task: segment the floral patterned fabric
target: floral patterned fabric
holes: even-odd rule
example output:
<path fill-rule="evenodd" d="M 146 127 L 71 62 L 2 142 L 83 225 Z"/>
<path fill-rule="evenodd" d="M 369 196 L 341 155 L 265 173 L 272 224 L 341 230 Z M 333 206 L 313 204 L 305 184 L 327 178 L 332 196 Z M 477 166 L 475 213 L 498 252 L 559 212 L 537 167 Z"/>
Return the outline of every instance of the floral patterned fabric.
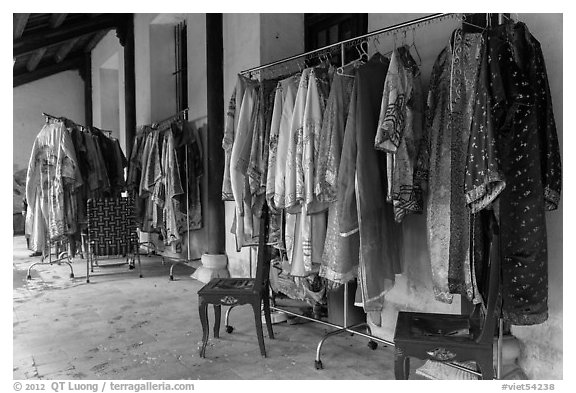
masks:
<path fill-rule="evenodd" d="M 480 301 L 475 290 L 475 279 L 469 256 L 470 244 L 470 213 L 466 204 L 463 188 L 465 180 L 466 156 L 468 151 L 472 114 L 476 97 L 476 88 L 480 59 L 482 39 L 480 33 L 464 34 L 458 28 L 453 35 L 453 41 L 439 55 L 434 65 L 431 77 L 427 104 L 426 129 L 419 155 L 416 173 L 416 182 L 423 189 L 427 189 L 427 217 L 428 245 L 431 261 L 434 294 L 437 300 L 448 303 L 452 302 L 453 294 L 462 294 L 474 301 Z"/>
<path fill-rule="evenodd" d="M 354 77 L 343 75 L 335 75 L 332 82 L 328 99 L 323 117 L 322 125 L 319 135 L 319 142 L 315 173 L 316 173 L 314 190 L 316 198 L 320 201 L 325 202 L 334 202 L 337 197 L 337 180 L 345 126 L 350 102 L 350 98 L 354 81 Z"/>
<path fill-rule="evenodd" d="M 288 140 L 290 131 L 291 121 L 300 77 L 300 73 L 278 82 L 275 95 L 273 112 L 272 115 L 269 142 L 269 153 L 267 177 L 266 190 L 266 196 L 270 209 L 277 210 L 285 206 L 285 177 L 288 146 Z"/>
<path fill-rule="evenodd" d="M 540 45 L 523 23 L 504 25 L 495 30 L 489 38 L 488 51 L 491 59 L 490 72 L 493 106 L 492 110 L 502 170 L 506 180 L 506 185 L 499 198 L 499 215 L 502 247 L 503 313 L 505 320 L 515 325 L 529 325 L 543 323 L 548 318 L 548 294 L 547 239 L 545 211 L 558 208 L 561 189 L 561 158 L 545 65 Z"/>
<path fill-rule="evenodd" d="M 30 238 L 30 249 L 42 253 L 48 241 L 60 240 L 66 235 L 74 234 L 77 229 L 76 205 L 77 200 L 74 194 L 75 190 L 83 184 L 71 136 L 61 120 L 50 120 L 44 126 L 35 139 L 29 161 L 26 180 L 26 199 L 29 206 L 27 212 L 25 229 Z"/>
<path fill-rule="evenodd" d="M 401 47 L 393 51 L 384 87 L 381 105 L 379 122 L 375 140 L 375 148 L 386 152 L 387 158 L 388 185 L 387 200 L 394 204 L 395 220 L 399 223 L 408 213 L 421 213 L 423 209 L 422 193 L 417 183 L 414 185 L 414 170 L 423 129 L 423 120 L 424 102 L 420 78 L 420 70 L 411 55 L 408 47 Z"/>
<path fill-rule="evenodd" d="M 464 33 L 459 29 L 454 33 L 453 46 L 453 53 L 451 70 L 450 109 L 450 166 L 451 170 L 450 185 L 450 242 L 448 283 L 450 293 L 463 295 L 476 304 L 482 300 L 478 296 L 475 277 L 470 258 L 470 212 L 466 204 L 465 195 L 462 188 L 465 183 L 465 173 L 472 121 L 476 98 L 481 52 L 483 42 L 481 33 Z"/>

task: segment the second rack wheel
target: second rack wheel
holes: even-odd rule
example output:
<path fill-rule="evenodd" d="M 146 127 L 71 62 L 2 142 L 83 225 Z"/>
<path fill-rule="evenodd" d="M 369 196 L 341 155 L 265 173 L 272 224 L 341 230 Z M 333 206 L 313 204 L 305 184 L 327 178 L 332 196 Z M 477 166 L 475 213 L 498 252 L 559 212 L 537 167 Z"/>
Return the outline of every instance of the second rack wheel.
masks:
<path fill-rule="evenodd" d="M 323 365 L 321 360 L 315 360 L 315 367 L 318 371 L 319 370 L 323 369 Z"/>
<path fill-rule="evenodd" d="M 226 326 L 226 332 L 230 334 L 232 333 L 234 329 L 233 326 L 227 325 Z"/>

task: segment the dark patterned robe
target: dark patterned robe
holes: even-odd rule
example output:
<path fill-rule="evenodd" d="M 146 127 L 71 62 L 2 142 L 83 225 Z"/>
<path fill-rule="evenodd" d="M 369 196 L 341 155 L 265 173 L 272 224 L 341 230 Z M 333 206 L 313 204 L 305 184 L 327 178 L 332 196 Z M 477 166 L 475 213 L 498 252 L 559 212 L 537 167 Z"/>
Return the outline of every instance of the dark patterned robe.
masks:
<path fill-rule="evenodd" d="M 530 325 L 544 322 L 548 315 L 547 235 L 546 231 L 545 210 L 555 210 L 559 203 L 561 188 L 561 159 L 546 70 L 540 44 L 530 33 L 523 23 L 504 25 L 494 30 L 488 40 L 492 109 L 501 166 L 507 184 L 499 198 L 499 215 L 501 230 L 503 298 L 504 319 L 515 325 Z"/>

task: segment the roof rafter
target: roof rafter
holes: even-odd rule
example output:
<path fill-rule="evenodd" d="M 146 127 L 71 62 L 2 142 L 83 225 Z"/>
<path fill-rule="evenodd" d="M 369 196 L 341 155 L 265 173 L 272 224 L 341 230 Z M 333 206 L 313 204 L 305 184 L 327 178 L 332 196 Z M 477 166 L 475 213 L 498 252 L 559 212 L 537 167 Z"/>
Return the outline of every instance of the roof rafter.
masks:
<path fill-rule="evenodd" d="M 70 52 L 74 46 L 79 40 L 79 38 L 77 37 L 61 45 L 60 47 L 54 56 L 56 63 L 59 63 L 65 59 L 66 57 Z"/>
<path fill-rule="evenodd" d="M 108 33 L 110 29 L 105 29 L 95 34 L 86 45 L 84 48 L 84 52 L 91 52 L 96 46 L 104 37 Z"/>
<path fill-rule="evenodd" d="M 56 13 L 51 15 L 50 20 L 50 26 L 53 28 L 57 28 L 61 26 L 65 20 L 68 15 L 67 13 Z"/>
<path fill-rule="evenodd" d="M 13 40 L 13 55 L 16 56 L 32 52 L 42 47 L 59 44 L 74 38 L 89 34 L 108 28 L 114 28 L 118 26 L 122 23 L 122 14 L 107 14 L 92 18 L 87 21 L 73 23 L 65 25 L 55 29 L 50 28 L 37 31 L 33 34 Z"/>
<path fill-rule="evenodd" d="M 26 26 L 30 15 L 29 13 L 14 13 L 13 16 L 13 38 L 16 39 L 21 37 Z"/>
<path fill-rule="evenodd" d="M 85 63 L 85 53 L 80 55 L 71 57 L 59 63 L 40 64 L 33 72 L 21 72 L 13 74 L 13 87 L 15 87 L 61 72 L 73 69 L 80 69 Z"/>
<path fill-rule="evenodd" d="M 26 69 L 30 72 L 34 71 L 44 56 L 46 52 L 47 48 L 44 47 L 37 50 L 29 59 L 26 65 Z"/>

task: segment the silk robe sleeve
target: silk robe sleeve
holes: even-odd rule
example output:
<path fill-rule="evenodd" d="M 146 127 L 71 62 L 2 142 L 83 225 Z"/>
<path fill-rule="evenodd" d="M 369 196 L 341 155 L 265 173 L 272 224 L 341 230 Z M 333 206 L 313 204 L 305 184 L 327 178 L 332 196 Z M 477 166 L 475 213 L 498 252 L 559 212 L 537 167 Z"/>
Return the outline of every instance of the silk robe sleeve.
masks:
<path fill-rule="evenodd" d="M 359 231 L 358 215 L 355 190 L 357 151 L 357 145 L 355 124 L 356 122 L 357 84 L 355 82 L 352 92 L 348 113 L 347 121 L 344 134 L 343 145 L 340 164 L 338 175 L 338 195 L 337 199 L 338 207 L 338 216 L 340 232 L 340 236 L 349 236 Z"/>

